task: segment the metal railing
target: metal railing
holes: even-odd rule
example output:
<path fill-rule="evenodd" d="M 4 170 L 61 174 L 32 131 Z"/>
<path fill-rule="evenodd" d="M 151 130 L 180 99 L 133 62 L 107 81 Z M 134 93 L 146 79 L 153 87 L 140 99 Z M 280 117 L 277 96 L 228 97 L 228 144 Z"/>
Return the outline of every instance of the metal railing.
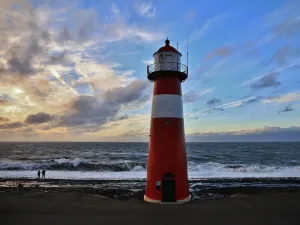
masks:
<path fill-rule="evenodd" d="M 155 72 L 162 71 L 177 71 L 181 73 L 186 73 L 184 74 L 188 75 L 188 67 L 185 65 L 180 63 L 172 62 L 164 62 L 162 63 L 157 63 L 151 64 L 147 66 L 147 75 L 148 75 Z"/>

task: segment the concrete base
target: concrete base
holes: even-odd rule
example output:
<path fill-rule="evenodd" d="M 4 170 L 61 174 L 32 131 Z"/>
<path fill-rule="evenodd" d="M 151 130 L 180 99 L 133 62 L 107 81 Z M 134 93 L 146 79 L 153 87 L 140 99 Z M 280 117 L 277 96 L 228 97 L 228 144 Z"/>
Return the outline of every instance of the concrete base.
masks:
<path fill-rule="evenodd" d="M 163 202 L 160 200 L 155 200 L 150 198 L 145 195 L 144 196 L 144 201 L 152 203 L 163 204 L 182 204 L 190 201 L 191 200 L 191 196 L 190 194 L 187 198 L 180 200 L 175 201 L 177 202 Z"/>

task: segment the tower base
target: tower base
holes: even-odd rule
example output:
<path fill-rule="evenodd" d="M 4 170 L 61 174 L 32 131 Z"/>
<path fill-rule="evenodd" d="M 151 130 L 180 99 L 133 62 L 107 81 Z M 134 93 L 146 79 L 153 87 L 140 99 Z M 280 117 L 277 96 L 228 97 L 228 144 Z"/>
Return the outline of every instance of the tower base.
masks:
<path fill-rule="evenodd" d="M 144 201 L 151 203 L 162 204 L 182 204 L 190 201 L 191 200 L 191 196 L 190 194 L 187 198 L 180 200 L 175 201 L 177 202 L 163 202 L 160 200 L 155 200 L 150 198 L 145 195 L 144 196 Z"/>

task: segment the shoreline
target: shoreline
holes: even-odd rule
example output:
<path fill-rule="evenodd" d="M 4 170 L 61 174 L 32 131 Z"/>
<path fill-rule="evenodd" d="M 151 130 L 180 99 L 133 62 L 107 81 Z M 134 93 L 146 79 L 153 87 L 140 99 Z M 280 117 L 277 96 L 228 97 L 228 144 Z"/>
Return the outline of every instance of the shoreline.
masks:
<path fill-rule="evenodd" d="M 0 192 L 19 192 L 18 185 L 22 184 L 22 193 L 45 192 L 61 192 L 95 194 L 115 199 L 127 200 L 130 199 L 137 199 L 142 200 L 145 193 L 146 179 L 133 179 L 121 180 L 109 179 L 95 180 L 91 179 L 81 180 L 59 179 L 47 179 L 43 180 L 24 178 L 0 178 Z M 252 194 L 275 193 L 300 192 L 300 178 L 217 178 L 204 178 L 200 179 L 189 179 L 190 192 L 193 200 L 202 199 L 219 199 L 228 197 L 235 194 Z"/>
<path fill-rule="evenodd" d="M 94 224 L 115 224 L 130 225 L 141 224 L 145 225 L 162 224 L 201 224 L 205 225 L 232 224 L 255 225 L 259 224 L 270 225 L 298 225 L 300 218 L 300 179 L 295 178 L 259 179 L 255 178 L 233 179 L 198 179 L 189 181 L 192 198 L 190 202 L 177 205 L 169 205 L 148 203 L 143 200 L 145 185 L 145 179 L 129 180 L 58 180 L 14 179 L 0 178 L 0 212 L 1 222 L 6 225 L 15 224 L 29 225 L 40 224 L 46 225 L 61 224 L 69 225 Z M 18 186 L 21 182 L 23 186 L 19 191 Z"/>

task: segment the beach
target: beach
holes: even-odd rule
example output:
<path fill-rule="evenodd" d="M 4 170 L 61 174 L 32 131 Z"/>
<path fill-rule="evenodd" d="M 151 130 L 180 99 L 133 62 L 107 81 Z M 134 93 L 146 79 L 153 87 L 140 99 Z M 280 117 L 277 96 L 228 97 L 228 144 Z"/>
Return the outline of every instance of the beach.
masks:
<path fill-rule="evenodd" d="M 238 180 L 232 179 L 200 180 L 190 180 L 192 198 L 191 202 L 179 205 L 161 204 L 151 204 L 143 201 L 144 187 L 144 180 L 81 180 L 52 180 L 38 181 L 34 179 L 0 179 L 0 215 L 2 224 L 68 224 L 72 225 L 81 224 L 196 224 L 268 224 L 276 225 L 283 224 L 299 224 L 300 216 L 300 194 L 299 179 L 246 179 Z M 22 184 L 23 188 L 18 189 L 18 184 Z M 205 184 L 197 189 L 198 184 Z M 241 185 L 231 185 L 236 182 Z M 254 185 L 259 182 L 260 186 Z M 218 187 L 213 185 L 218 183 Z"/>
<path fill-rule="evenodd" d="M 36 191 L 23 193 L 13 192 L 0 192 L 0 210 L 1 224 L 41 224 L 45 225 L 50 224 L 63 224 L 67 225 L 86 224 L 153 224 L 240 224 L 248 225 L 253 224 L 264 224 L 281 225 L 286 224 L 290 225 L 295 224 L 299 225 L 300 215 L 300 191 L 257 194 L 247 194 L 239 193 L 217 200 L 204 199 L 198 200 L 193 200 L 189 203 L 178 205 L 162 205 L 146 203 L 136 198 L 132 198 L 125 200 L 112 199 L 101 195 L 86 193 L 47 191 Z"/>

